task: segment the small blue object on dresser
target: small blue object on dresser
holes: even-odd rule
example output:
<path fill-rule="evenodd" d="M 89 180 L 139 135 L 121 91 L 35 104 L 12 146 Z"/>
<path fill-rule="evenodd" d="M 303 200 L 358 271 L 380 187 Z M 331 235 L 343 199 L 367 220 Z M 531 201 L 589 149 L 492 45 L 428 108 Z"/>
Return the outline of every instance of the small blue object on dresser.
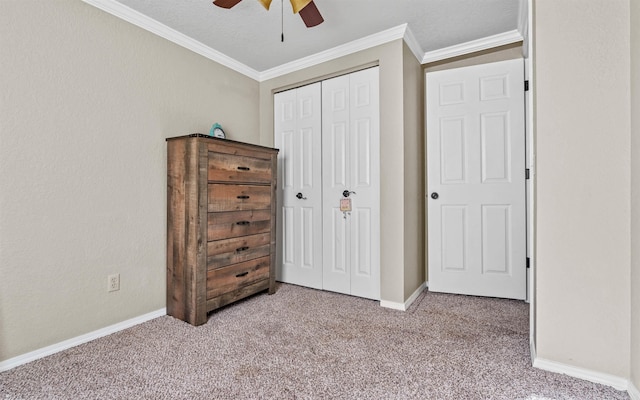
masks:
<path fill-rule="evenodd" d="M 223 130 L 221 125 L 218 123 L 214 123 L 211 128 L 210 131 L 209 135 L 213 137 L 222 138 L 224 139 L 226 136 Z"/>

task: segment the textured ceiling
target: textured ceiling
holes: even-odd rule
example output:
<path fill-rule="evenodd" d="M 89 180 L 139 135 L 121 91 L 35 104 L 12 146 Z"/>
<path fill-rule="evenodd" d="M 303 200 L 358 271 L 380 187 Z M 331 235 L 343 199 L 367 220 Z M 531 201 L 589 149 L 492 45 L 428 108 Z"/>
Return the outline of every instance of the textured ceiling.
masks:
<path fill-rule="evenodd" d="M 214 6 L 210 0 L 117 0 L 122 4 L 219 52 L 259 72 L 271 69 L 401 25 L 406 24 L 424 53 L 511 31 L 518 29 L 520 0 L 314 0 L 325 21 L 321 25 L 307 29 L 299 16 L 293 14 L 289 0 L 274 0 L 269 11 L 265 10 L 257 0 L 244 0 L 229 10 Z M 281 30 L 284 25 L 284 42 L 281 42 Z"/>

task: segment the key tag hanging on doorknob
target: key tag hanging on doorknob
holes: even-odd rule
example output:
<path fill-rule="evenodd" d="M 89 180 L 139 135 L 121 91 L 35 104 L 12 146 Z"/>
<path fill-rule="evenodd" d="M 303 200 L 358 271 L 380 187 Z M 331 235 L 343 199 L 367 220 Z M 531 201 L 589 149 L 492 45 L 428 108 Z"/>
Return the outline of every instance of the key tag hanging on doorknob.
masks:
<path fill-rule="evenodd" d="M 343 213 L 344 218 L 346 219 L 347 213 L 351 214 L 350 213 L 352 210 L 352 206 L 351 199 L 349 198 L 341 198 L 340 201 L 340 209 Z"/>

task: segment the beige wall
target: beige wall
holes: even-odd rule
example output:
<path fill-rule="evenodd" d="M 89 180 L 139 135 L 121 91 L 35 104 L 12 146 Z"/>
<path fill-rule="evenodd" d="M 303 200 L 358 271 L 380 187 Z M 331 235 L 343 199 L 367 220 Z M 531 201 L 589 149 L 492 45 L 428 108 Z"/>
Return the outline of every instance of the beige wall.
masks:
<path fill-rule="evenodd" d="M 632 231 L 631 242 L 632 255 L 631 278 L 631 379 L 636 389 L 640 391 L 640 114 L 637 110 L 640 110 L 640 0 L 631 0 L 631 111 L 631 132 L 632 183 L 631 214 L 632 212 L 631 227 Z"/>
<path fill-rule="evenodd" d="M 426 254 L 424 222 L 425 218 L 425 171 L 424 162 L 425 158 L 424 113 L 424 76 L 422 67 L 406 44 L 403 44 L 403 65 L 404 153 L 404 252 L 405 256 L 404 267 L 404 297 L 406 301 L 426 280 Z"/>
<path fill-rule="evenodd" d="M 537 354 L 540 358 L 621 377 L 629 377 L 630 327 L 630 184 L 630 77 L 629 1 L 579 0 L 565 1 L 537 0 L 535 8 L 535 68 L 537 164 L 537 221 L 537 264 Z"/>
<path fill-rule="evenodd" d="M 404 167 L 403 60 L 403 40 L 397 40 L 378 46 L 263 82 L 260 87 L 260 105 L 261 145 L 273 145 L 273 93 L 278 91 L 356 70 L 364 66 L 379 64 L 380 94 L 381 196 L 381 299 L 387 301 L 401 303 L 405 302 L 404 289 L 404 272 L 406 256 L 404 252 L 404 223 L 405 219 L 404 200 L 405 187 L 404 182 Z"/>
<path fill-rule="evenodd" d="M 207 131 L 214 121 L 220 121 L 231 138 L 258 143 L 258 83 L 79 1 L 59 0 L 54 2 L 5 0 L 0 1 L 0 154 L 0 356 L 1 361 L 165 307 L 166 137 Z M 121 291 L 107 294 L 107 274 L 121 274 Z"/>

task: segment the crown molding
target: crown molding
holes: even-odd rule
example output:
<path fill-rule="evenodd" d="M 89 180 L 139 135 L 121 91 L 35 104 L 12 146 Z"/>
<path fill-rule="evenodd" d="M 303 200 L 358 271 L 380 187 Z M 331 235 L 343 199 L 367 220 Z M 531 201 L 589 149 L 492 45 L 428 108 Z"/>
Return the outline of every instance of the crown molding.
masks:
<path fill-rule="evenodd" d="M 520 0 L 519 7 L 518 31 L 523 39 L 523 46 L 522 44 L 523 52 L 523 57 L 526 58 L 528 57 L 529 47 L 528 39 L 529 33 L 529 14 L 531 7 L 531 0 Z"/>
<path fill-rule="evenodd" d="M 526 36 L 528 0 L 521 0 L 519 25 L 517 30 L 507 32 L 472 41 L 428 52 L 424 52 L 406 23 L 300 59 L 260 72 L 165 25 L 114 0 L 81 0 L 84 2 L 196 53 L 259 82 L 271 79 L 360 51 L 396 40 L 403 39 L 418 61 L 422 64 L 428 63 L 522 41 L 525 36 L 519 30 L 524 29 Z"/>
<path fill-rule="evenodd" d="M 520 0 L 519 5 L 519 15 L 517 29 L 520 34 L 526 42 L 528 35 L 527 27 L 528 29 L 529 0 Z"/>
<path fill-rule="evenodd" d="M 456 45 L 428 52 L 425 53 L 422 59 L 422 64 L 429 63 L 484 50 L 522 41 L 523 39 L 522 35 L 516 30 L 506 32 Z"/>
<path fill-rule="evenodd" d="M 407 26 L 405 31 L 404 38 L 403 36 L 405 42 L 416 58 L 418 62 L 421 62 L 424 55 L 424 51 L 421 46 L 416 39 L 409 27 Z"/>
<path fill-rule="evenodd" d="M 315 54 L 310 56 L 299 59 L 259 73 L 259 82 L 271 79 L 322 63 L 328 61 L 344 56 L 398 39 L 403 39 L 407 30 L 407 24 L 404 24 L 353 41 Z"/>
<path fill-rule="evenodd" d="M 181 33 L 114 0 L 82 0 L 86 3 L 139 27 L 166 39 L 176 44 L 203 56 L 209 59 L 255 80 L 259 80 L 259 73 L 255 70 Z"/>

